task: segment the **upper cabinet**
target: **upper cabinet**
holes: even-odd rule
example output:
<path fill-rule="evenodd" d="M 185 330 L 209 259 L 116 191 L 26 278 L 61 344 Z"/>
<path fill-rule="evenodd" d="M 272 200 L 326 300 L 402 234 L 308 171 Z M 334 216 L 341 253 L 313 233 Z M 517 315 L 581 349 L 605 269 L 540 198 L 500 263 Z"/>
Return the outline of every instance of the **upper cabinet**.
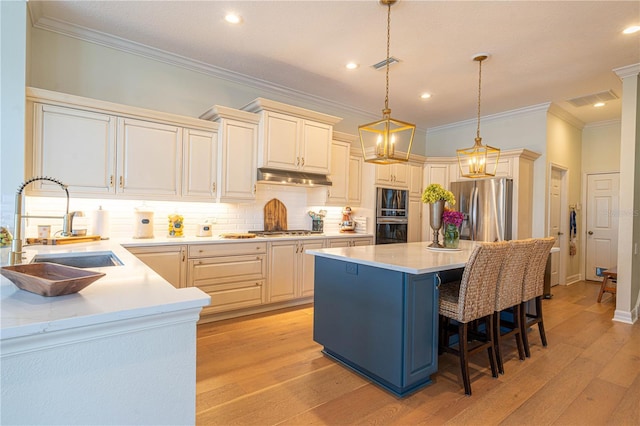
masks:
<path fill-rule="evenodd" d="M 257 152 L 259 115 L 231 108 L 216 105 L 202 115 L 201 118 L 216 121 L 219 125 L 218 152 L 218 168 L 217 179 L 218 185 L 217 200 L 223 202 L 243 202 L 255 200 L 255 194 L 257 174 Z"/>
<path fill-rule="evenodd" d="M 412 198 L 420 198 L 422 194 L 423 166 L 422 164 L 418 164 L 408 163 L 409 175 L 409 196 Z"/>
<path fill-rule="evenodd" d="M 409 175 L 409 167 L 407 163 L 393 163 L 395 164 L 381 165 L 375 165 L 375 180 L 376 186 L 404 189 L 408 189 Z"/>
<path fill-rule="evenodd" d="M 209 185 L 213 184 L 208 175 L 213 153 L 209 144 L 214 143 L 218 125 L 207 121 L 53 92 L 41 89 L 27 88 L 26 141 L 27 172 L 33 176 L 51 176 L 65 183 L 74 196 L 114 196 L 126 198 L 175 199 L 182 196 L 210 200 Z M 28 195 L 62 195 L 58 189 L 48 185 L 33 185 L 26 188 Z"/>
<path fill-rule="evenodd" d="M 332 182 L 332 186 L 328 187 L 327 204 L 347 205 L 348 199 L 349 184 L 350 146 L 349 142 L 342 142 L 335 139 L 332 143 L 331 156 L 331 169 L 330 178 Z"/>
<path fill-rule="evenodd" d="M 270 168 L 321 174 L 329 174 L 331 169 L 331 145 L 333 126 L 341 120 L 340 118 L 261 98 L 259 98 L 242 108 L 242 110 L 260 114 L 258 146 L 258 167 Z"/>

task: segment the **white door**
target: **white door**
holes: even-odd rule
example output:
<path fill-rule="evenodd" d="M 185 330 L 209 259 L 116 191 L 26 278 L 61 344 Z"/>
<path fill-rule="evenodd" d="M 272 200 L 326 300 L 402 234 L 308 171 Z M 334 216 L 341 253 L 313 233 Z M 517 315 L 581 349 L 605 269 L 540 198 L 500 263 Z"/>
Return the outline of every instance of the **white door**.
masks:
<path fill-rule="evenodd" d="M 587 204 L 586 227 L 586 255 L 585 276 L 587 280 L 602 280 L 596 274 L 596 267 L 612 268 L 617 265 L 618 227 L 619 197 L 619 173 L 609 173 L 605 174 L 595 174 L 587 176 Z"/>
<path fill-rule="evenodd" d="M 550 208 L 549 219 L 549 231 L 548 235 L 557 238 L 554 247 L 559 247 L 561 250 L 567 246 L 566 241 L 566 237 L 561 229 L 562 211 L 561 213 L 562 199 L 562 185 L 563 171 L 553 167 L 551 171 L 550 188 L 550 197 L 549 204 Z M 559 272 L 561 252 L 555 252 L 550 255 L 551 260 L 550 281 L 551 286 L 559 285 Z"/>

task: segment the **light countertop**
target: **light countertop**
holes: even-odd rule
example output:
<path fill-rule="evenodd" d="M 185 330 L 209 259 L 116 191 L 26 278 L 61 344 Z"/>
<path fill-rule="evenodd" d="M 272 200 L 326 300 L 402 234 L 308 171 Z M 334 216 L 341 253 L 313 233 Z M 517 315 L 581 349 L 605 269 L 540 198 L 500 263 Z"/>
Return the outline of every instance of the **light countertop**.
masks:
<path fill-rule="evenodd" d="M 428 248 L 431 242 L 420 242 L 401 244 L 391 244 L 340 248 L 308 249 L 306 253 L 318 256 L 391 270 L 413 274 L 422 274 L 464 267 L 476 242 L 460 240 L 459 251 L 452 250 L 448 251 L 443 250 L 435 251 Z"/>
<path fill-rule="evenodd" d="M 205 306 L 210 303 L 210 296 L 196 287 L 177 289 L 170 284 L 121 246 L 120 242 L 105 241 L 57 246 L 25 246 L 26 257 L 23 263 L 28 263 L 35 254 L 81 252 L 112 251 L 123 262 L 122 266 L 91 268 L 92 270 L 107 274 L 76 294 L 53 297 L 45 297 L 18 289 L 14 284 L 4 277 L 0 277 L 0 340 L 8 339 L 75 328 Z M 9 253 L 9 248 L 1 248 L 2 259 L 5 264 Z"/>

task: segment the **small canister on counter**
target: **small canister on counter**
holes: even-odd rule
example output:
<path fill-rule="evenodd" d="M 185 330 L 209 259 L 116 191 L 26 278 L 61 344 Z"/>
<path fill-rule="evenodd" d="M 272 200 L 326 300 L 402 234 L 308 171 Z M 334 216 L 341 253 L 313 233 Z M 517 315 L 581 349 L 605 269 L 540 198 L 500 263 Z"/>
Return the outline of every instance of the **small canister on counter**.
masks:
<path fill-rule="evenodd" d="M 145 207 L 135 208 L 135 219 L 134 238 L 154 238 L 153 227 L 153 222 L 154 212 Z"/>
<path fill-rule="evenodd" d="M 168 236 L 173 237 L 182 237 L 184 232 L 184 217 L 177 213 L 173 213 L 168 215 Z"/>

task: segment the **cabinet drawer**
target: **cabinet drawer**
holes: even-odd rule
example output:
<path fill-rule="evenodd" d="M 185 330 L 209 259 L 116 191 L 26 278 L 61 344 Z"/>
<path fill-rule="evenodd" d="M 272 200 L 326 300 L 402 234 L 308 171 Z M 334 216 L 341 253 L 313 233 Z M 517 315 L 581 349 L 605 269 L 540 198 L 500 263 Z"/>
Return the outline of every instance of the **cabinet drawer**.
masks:
<path fill-rule="evenodd" d="M 264 280 L 254 280 L 250 281 L 245 281 L 216 285 L 211 285 L 199 286 L 199 288 L 208 293 L 211 297 L 211 304 L 203 308 L 202 315 L 226 311 L 254 306 L 262 304 L 264 299 L 263 292 L 264 284 Z"/>
<path fill-rule="evenodd" d="M 231 243 L 209 244 L 199 245 L 201 244 L 189 245 L 189 258 L 194 258 L 218 256 L 246 255 L 257 254 L 266 254 L 266 242 L 251 242 L 249 243 Z"/>
<path fill-rule="evenodd" d="M 265 278 L 266 274 L 266 255 L 247 255 L 245 256 L 227 256 L 195 260 L 190 260 L 190 278 L 191 285 L 200 287 L 205 285 L 248 280 L 259 280 Z"/>

